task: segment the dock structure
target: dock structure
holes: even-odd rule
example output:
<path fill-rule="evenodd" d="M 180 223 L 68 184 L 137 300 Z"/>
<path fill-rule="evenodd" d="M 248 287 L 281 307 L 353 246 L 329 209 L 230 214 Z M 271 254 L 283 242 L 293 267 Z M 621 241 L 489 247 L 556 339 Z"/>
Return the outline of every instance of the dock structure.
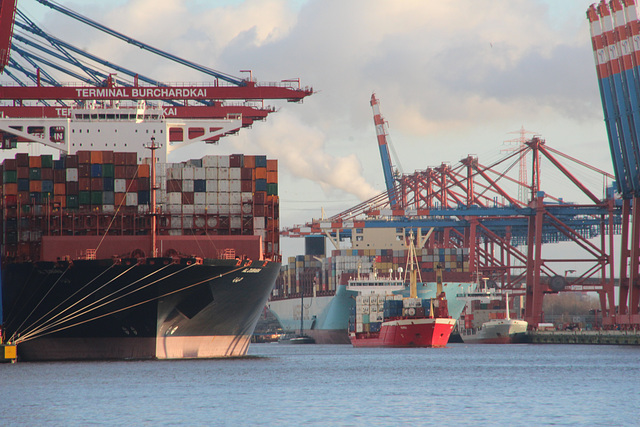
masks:
<path fill-rule="evenodd" d="M 528 342 L 535 344 L 588 344 L 611 345 L 640 345 L 640 331 L 636 330 L 577 330 L 573 331 L 528 331 Z"/>

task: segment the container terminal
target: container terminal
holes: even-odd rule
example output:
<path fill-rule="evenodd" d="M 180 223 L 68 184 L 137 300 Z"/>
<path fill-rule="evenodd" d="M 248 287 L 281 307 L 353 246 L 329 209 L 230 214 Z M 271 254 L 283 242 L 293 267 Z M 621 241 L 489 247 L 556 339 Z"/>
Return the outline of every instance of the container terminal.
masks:
<path fill-rule="evenodd" d="M 433 254 L 442 249 L 446 255 L 467 249 L 460 264 L 446 265 L 446 271 L 453 274 L 458 267 L 470 275 L 476 287 L 486 281 L 494 291 L 493 299 L 504 300 L 512 316 L 527 322 L 531 342 L 555 343 L 637 344 L 640 325 L 640 225 L 639 204 L 640 136 L 640 52 L 631 41 L 640 35 L 636 1 L 610 0 L 590 6 L 587 12 L 599 87 L 614 173 L 601 170 L 555 148 L 537 133 L 521 129 L 517 145 L 500 160 L 486 164 L 472 154 L 455 164 L 447 163 L 405 174 L 391 161 L 387 123 L 380 112 L 380 102 L 375 94 L 370 98 L 386 186 L 386 191 L 345 211 L 284 229 L 281 235 L 293 238 L 320 239 L 320 243 L 305 244 L 306 254 L 288 258 L 269 301 L 276 315 L 287 319 L 301 315 L 300 303 L 291 303 L 282 310 L 282 301 L 306 301 L 308 333 L 322 335 L 324 329 L 344 327 L 336 318 L 334 301 L 342 295 L 344 283 L 358 273 L 360 267 L 374 268 L 381 274 L 394 274 L 404 263 L 402 251 L 392 250 L 389 265 L 384 264 L 387 249 L 376 246 L 358 246 L 366 236 L 386 231 L 395 239 L 406 242 L 410 232 L 421 229 L 421 236 L 431 235 L 416 249 L 424 251 L 423 273 L 433 273 L 433 261 L 450 262 L 458 259 L 434 259 Z M 550 325 L 542 306 L 545 296 L 566 292 L 594 293 L 600 304 L 590 331 L 549 331 L 563 325 Z M 458 323 L 458 329 L 480 328 L 473 311 L 486 308 L 486 303 L 475 301 L 467 306 Z M 558 182 L 543 179 L 542 163 L 570 186 L 580 201 L 570 201 L 560 194 Z M 577 177 L 576 168 L 596 175 L 604 188 L 591 188 Z M 572 247 L 559 256 L 551 256 L 543 248 L 561 242 Z M 496 319 L 503 317 L 504 303 L 491 313 Z M 325 239 L 333 249 L 325 251 Z"/>

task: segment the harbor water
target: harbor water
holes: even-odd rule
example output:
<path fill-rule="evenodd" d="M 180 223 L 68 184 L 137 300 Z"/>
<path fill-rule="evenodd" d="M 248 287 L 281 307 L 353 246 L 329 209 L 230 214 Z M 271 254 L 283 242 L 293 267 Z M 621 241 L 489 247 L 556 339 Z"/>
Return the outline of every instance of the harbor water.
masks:
<path fill-rule="evenodd" d="M 138 425 L 277 426 L 285 425 L 342 426 L 452 425 L 567 426 L 637 426 L 640 419 L 640 346 L 550 345 L 477 345 L 451 344 L 442 349 L 353 348 L 347 345 L 307 345 L 251 344 L 248 357 L 220 360 L 22 363 L 0 365 L 0 424 L 34 426 Z"/>

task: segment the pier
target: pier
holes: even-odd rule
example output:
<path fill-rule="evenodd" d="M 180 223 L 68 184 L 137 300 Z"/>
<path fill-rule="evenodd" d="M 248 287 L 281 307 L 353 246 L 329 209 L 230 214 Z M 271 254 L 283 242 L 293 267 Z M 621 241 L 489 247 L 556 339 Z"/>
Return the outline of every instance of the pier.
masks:
<path fill-rule="evenodd" d="M 528 331 L 528 342 L 536 344 L 590 344 L 613 345 L 640 345 L 640 331 L 636 330 L 631 330 L 627 331 L 621 330 L 576 330 L 572 331 Z"/>

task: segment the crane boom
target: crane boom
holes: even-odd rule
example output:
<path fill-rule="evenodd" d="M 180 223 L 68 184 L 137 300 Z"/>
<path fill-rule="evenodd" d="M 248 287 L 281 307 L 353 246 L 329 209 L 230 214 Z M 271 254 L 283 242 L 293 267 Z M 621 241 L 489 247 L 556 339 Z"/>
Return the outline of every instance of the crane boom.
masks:
<path fill-rule="evenodd" d="M 387 138 L 388 133 L 387 131 L 386 122 L 380 112 L 379 101 L 374 94 L 372 94 L 370 103 L 372 107 L 374 116 L 374 122 L 376 129 L 378 143 L 387 190 L 389 197 L 389 201 L 392 208 L 396 207 L 398 203 L 395 190 L 395 184 L 392 165 Z"/>
<path fill-rule="evenodd" d="M 17 0 L 3 0 L 0 4 L 0 72 L 3 71 L 9 60 L 14 18 L 16 10 L 16 6 Z"/>

